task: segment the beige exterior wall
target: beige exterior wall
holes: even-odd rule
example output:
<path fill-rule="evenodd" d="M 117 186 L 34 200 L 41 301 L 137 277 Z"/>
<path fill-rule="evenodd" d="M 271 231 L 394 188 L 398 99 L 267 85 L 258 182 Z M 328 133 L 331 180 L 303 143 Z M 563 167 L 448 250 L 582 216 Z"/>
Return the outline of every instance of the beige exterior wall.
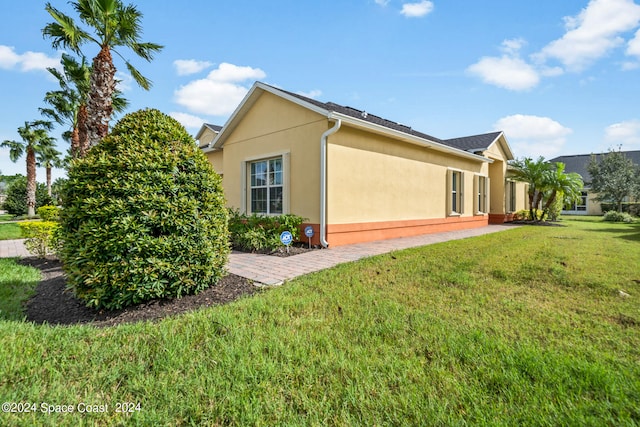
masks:
<path fill-rule="evenodd" d="M 327 138 L 327 238 L 332 245 L 448 230 L 484 226 L 494 217 L 501 222 L 505 219 L 506 209 L 505 187 L 507 176 L 507 162 L 506 141 L 501 140 L 493 144 L 484 154 L 494 161 L 490 163 L 436 150 L 356 127 L 344 121 L 340 129 Z M 207 156 L 214 169 L 223 176 L 223 185 L 228 206 L 250 213 L 250 180 L 249 169 L 251 162 L 282 156 L 283 162 L 284 213 L 292 213 L 307 218 L 307 223 L 317 226 L 320 221 L 320 137 L 335 124 L 324 116 L 265 90 L 253 96 L 224 132 L 222 149 L 208 152 Z M 464 185 L 462 190 L 463 208 L 461 213 L 451 213 L 451 171 L 462 172 Z M 478 176 L 489 177 L 485 212 L 478 212 Z M 526 186 L 518 182 L 517 200 L 518 210 L 526 206 Z"/>
<path fill-rule="evenodd" d="M 201 148 L 205 147 L 214 139 L 217 134 L 217 133 L 208 128 L 205 128 L 202 134 L 198 140 L 198 146 Z"/>
<path fill-rule="evenodd" d="M 464 179 L 464 211 L 462 216 L 473 216 L 474 189 L 474 174 L 484 173 L 485 167 L 483 163 L 452 156 L 440 152 L 349 127 L 344 125 L 337 133 L 329 137 L 328 152 L 328 178 L 327 223 L 337 224 L 441 218 L 448 217 L 447 204 L 450 193 L 447 183 L 447 173 L 450 168 L 462 170 Z"/>
<path fill-rule="evenodd" d="M 292 213 L 308 218 L 311 223 L 319 223 L 320 186 L 319 181 L 320 137 L 329 125 L 326 118 L 269 93 L 263 93 L 237 126 L 226 139 L 223 150 L 222 170 L 224 171 L 223 184 L 228 205 L 241 210 L 244 201 L 248 214 L 250 206 L 246 201 L 247 192 L 243 185 L 248 182 L 246 175 L 248 162 L 282 155 L 286 157 L 285 165 L 285 207 L 289 207 L 284 213 Z"/>
<path fill-rule="evenodd" d="M 597 193 L 593 193 L 587 192 L 587 209 L 586 214 L 589 215 L 597 215 L 595 216 L 603 215 L 603 211 L 602 208 L 601 203 L 593 199 L 599 195 Z"/>
<path fill-rule="evenodd" d="M 206 155 L 214 170 L 220 175 L 224 177 L 223 150 L 217 150 L 219 151 L 214 151 L 206 153 Z"/>

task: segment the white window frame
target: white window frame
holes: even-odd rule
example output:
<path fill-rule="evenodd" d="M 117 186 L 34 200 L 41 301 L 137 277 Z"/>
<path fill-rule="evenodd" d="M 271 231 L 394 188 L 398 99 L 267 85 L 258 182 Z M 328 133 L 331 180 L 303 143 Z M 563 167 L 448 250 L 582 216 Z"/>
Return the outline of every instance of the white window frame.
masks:
<path fill-rule="evenodd" d="M 462 170 L 449 168 L 447 171 L 447 211 L 449 212 L 448 216 L 461 216 L 464 212 L 464 173 Z"/>
<path fill-rule="evenodd" d="M 487 214 L 489 210 L 489 176 L 480 174 L 474 174 L 474 200 L 475 214 L 480 215 Z"/>
<path fill-rule="evenodd" d="M 251 185 L 251 165 L 260 162 L 267 162 L 268 166 L 270 161 L 280 158 L 282 163 L 282 212 L 275 213 L 270 211 L 270 188 L 279 186 L 267 184 L 266 186 L 260 186 L 260 188 L 267 188 L 267 212 L 255 212 L 258 215 L 272 216 L 286 214 L 290 213 L 289 177 L 290 175 L 290 151 L 264 154 L 264 156 L 255 156 L 244 159 L 241 163 L 241 186 L 242 190 L 241 205 L 241 212 L 249 214 L 255 213 L 252 211 L 252 189 L 257 187 Z M 267 175 L 270 173 L 267 168 Z"/>
<path fill-rule="evenodd" d="M 588 210 L 588 191 L 581 191 L 581 198 L 580 202 L 574 202 L 567 206 L 567 205 L 563 206 L 563 211 L 568 212 L 579 214 L 585 214 Z M 583 201 L 585 203 L 580 203 Z"/>

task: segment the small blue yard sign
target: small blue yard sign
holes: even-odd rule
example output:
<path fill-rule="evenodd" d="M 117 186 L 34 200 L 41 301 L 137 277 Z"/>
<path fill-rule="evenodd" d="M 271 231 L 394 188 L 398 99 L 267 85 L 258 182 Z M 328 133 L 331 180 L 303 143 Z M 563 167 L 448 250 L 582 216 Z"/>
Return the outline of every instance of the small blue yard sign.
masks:
<path fill-rule="evenodd" d="M 292 242 L 292 234 L 288 231 L 283 231 L 280 236 L 280 240 L 284 245 L 289 246 Z"/>
<path fill-rule="evenodd" d="M 312 226 L 307 226 L 304 231 L 305 236 L 310 238 L 314 236 L 314 231 Z"/>

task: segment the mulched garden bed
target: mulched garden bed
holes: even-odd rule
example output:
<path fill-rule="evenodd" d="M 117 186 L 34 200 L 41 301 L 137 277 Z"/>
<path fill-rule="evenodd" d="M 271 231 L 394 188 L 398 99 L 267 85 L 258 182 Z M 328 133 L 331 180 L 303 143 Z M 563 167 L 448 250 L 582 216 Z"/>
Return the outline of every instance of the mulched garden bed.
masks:
<path fill-rule="evenodd" d="M 124 323 L 130 323 L 149 320 L 153 321 L 205 307 L 228 303 L 244 296 L 248 296 L 262 291 L 247 279 L 231 274 L 220 280 L 218 284 L 207 289 L 198 294 L 170 300 L 154 300 L 120 310 L 113 311 L 99 310 L 87 307 L 70 292 L 66 290 L 66 278 L 59 260 L 30 257 L 19 260 L 21 264 L 31 266 L 38 269 L 42 272 L 43 280 L 39 283 L 33 296 L 27 303 L 26 312 L 27 321 L 31 321 L 39 324 L 46 323 L 53 325 L 89 324 L 100 327 L 113 326 Z"/>
<path fill-rule="evenodd" d="M 304 253 L 315 250 L 319 250 L 320 246 L 312 245 L 310 249 L 308 243 L 298 243 L 293 244 L 289 246 L 289 251 L 283 246 L 278 248 L 274 250 L 268 249 L 253 251 L 249 253 L 256 253 L 269 255 L 273 256 L 284 257 L 292 256 Z M 242 252 L 249 252 L 241 248 L 232 248 L 235 250 Z"/>

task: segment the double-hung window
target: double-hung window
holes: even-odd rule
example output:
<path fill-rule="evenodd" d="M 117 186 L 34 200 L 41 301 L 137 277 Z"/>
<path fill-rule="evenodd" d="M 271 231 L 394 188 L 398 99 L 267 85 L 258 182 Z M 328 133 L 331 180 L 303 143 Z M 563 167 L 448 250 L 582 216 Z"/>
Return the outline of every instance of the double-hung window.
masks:
<path fill-rule="evenodd" d="M 251 213 L 266 214 L 280 214 L 284 213 L 283 209 L 284 203 L 284 191 L 283 186 L 284 184 L 283 157 L 279 157 L 270 159 L 255 161 L 249 163 L 250 188 L 249 195 L 249 204 Z"/>

